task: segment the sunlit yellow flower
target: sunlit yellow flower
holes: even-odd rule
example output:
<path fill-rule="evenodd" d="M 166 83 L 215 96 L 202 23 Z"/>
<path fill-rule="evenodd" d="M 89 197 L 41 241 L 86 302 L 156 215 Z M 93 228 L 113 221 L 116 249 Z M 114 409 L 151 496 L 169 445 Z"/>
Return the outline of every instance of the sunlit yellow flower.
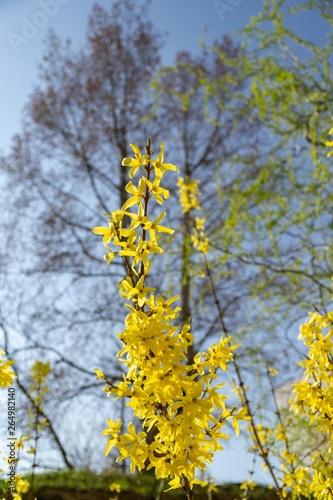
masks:
<path fill-rule="evenodd" d="M 169 197 L 169 190 L 165 189 L 160 186 L 160 178 L 156 177 L 153 182 L 153 183 L 148 180 L 145 178 L 143 179 L 145 183 L 156 200 L 159 204 L 163 204 L 164 203 L 164 199 L 168 199 Z"/>
<path fill-rule="evenodd" d="M 142 307 L 146 300 L 147 293 L 152 292 L 156 290 L 156 288 L 148 287 L 144 287 L 145 276 L 142 276 L 134 287 L 131 278 L 127 277 L 126 279 L 121 282 L 119 286 L 122 297 L 131 299 L 138 302 L 139 307 Z"/>
<path fill-rule="evenodd" d="M 163 163 L 164 161 L 164 142 L 162 142 L 160 148 L 160 152 L 156 160 L 151 160 L 151 163 L 154 168 L 156 177 L 160 179 L 163 177 L 164 173 L 168 170 L 172 171 L 179 172 L 179 168 L 174 165 L 169 163 Z"/>
<path fill-rule="evenodd" d="M 179 200 L 182 207 L 182 212 L 186 213 L 193 209 L 199 209 L 199 203 L 198 199 L 199 195 L 199 190 L 198 186 L 200 182 L 199 180 L 192 180 L 188 179 L 186 180 L 181 177 L 178 180 L 177 185 L 179 188 Z"/>
<path fill-rule="evenodd" d="M 0 387 L 4 387 L 9 386 L 13 383 L 13 379 L 17 377 L 16 376 L 12 370 L 9 368 L 14 364 L 15 360 L 9 361 L 4 361 L 1 359 L 2 357 L 5 353 L 5 351 L 0 351 L 0 383 Z"/>
<path fill-rule="evenodd" d="M 144 197 L 145 193 L 145 184 L 142 178 L 139 182 L 138 188 L 137 189 L 131 181 L 127 184 L 125 188 L 128 193 L 132 194 L 132 195 L 125 203 L 122 208 L 122 210 L 125 210 L 135 204 L 140 204 L 142 201 Z"/>
<path fill-rule="evenodd" d="M 155 232 L 162 232 L 170 234 L 174 234 L 174 230 L 170 228 L 160 225 L 159 222 L 165 217 L 166 213 L 167 212 L 165 212 L 161 214 L 153 221 L 148 220 L 143 226 L 144 230 L 149 230 L 151 240 L 155 240 Z"/>
<path fill-rule="evenodd" d="M 110 491 L 118 493 L 122 492 L 121 491 L 121 485 L 119 483 L 113 482 L 109 485 L 109 487 Z"/>
<path fill-rule="evenodd" d="M 146 166 L 149 161 L 149 156 L 147 155 L 141 155 L 141 152 L 139 147 L 134 144 L 130 144 L 130 146 L 133 151 L 135 155 L 135 158 L 124 158 L 122 162 L 122 165 L 131 167 L 129 175 L 132 179 L 141 166 Z"/>

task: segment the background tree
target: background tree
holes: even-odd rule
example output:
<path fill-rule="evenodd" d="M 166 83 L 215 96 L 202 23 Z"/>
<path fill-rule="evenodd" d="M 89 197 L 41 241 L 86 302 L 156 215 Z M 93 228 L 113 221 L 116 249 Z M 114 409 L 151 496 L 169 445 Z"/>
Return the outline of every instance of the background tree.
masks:
<path fill-rule="evenodd" d="M 15 331 L 22 336 L 20 348 L 11 343 L 8 326 L 4 332 L 11 356 L 24 356 L 26 352 L 51 359 L 53 368 L 49 383 L 51 388 L 45 410 L 49 409 L 48 420 L 55 424 L 45 430 L 59 429 L 64 413 L 72 418 L 73 423 L 60 432 L 66 439 L 52 437 L 66 465 L 85 466 L 100 462 L 98 449 L 93 442 L 84 456 L 78 451 L 86 446 L 85 436 L 78 438 L 75 429 L 80 421 L 77 409 L 80 405 L 87 408 L 85 426 L 90 427 L 88 408 L 94 407 L 93 399 L 99 397 L 99 406 L 103 397 L 97 389 L 92 370 L 94 366 L 101 366 L 111 379 L 119 377 L 120 373 L 112 368 L 117 347 L 114 340 L 120 310 L 114 293 L 121 274 L 102 265 L 91 229 L 103 211 L 110 212 L 113 198 L 118 206 L 125 202 L 126 169 L 121 166 L 121 159 L 127 155 L 129 141 L 139 142 L 149 135 L 154 143 L 166 132 L 164 123 L 173 125 L 166 134 L 173 146 L 170 150 L 175 159 L 184 155 L 181 167 L 185 176 L 201 170 L 203 183 L 213 187 L 214 145 L 231 140 L 225 129 L 206 120 L 200 79 L 204 74 L 216 77 L 226 71 L 212 51 L 195 57 L 185 53 L 178 54 L 176 66 L 177 79 L 171 83 L 169 67 L 161 75 L 160 107 L 154 120 L 149 121 L 154 97 L 148 86 L 158 67 L 161 36 L 156 33 L 146 17 L 147 4 L 140 7 L 128 1 L 115 3 L 110 12 L 99 6 L 94 6 L 88 26 L 87 46 L 75 53 L 69 41 L 63 42 L 51 31 L 46 44 L 46 52 L 40 70 L 40 84 L 33 92 L 25 108 L 23 133 L 15 137 L 11 154 L 2 160 L 11 194 L 12 220 L 8 228 L 15 226 L 22 236 L 10 242 L 6 249 L 22 256 L 11 270 L 18 278 L 10 277 L 11 286 L 17 290 L 17 280 L 24 276 L 21 290 L 4 316 L 7 324 L 15 325 Z M 187 318 L 190 311 L 189 268 L 183 264 L 182 272 L 186 282 L 181 289 Z M 22 360 L 18 365 L 20 386 L 29 403 L 24 377 L 28 367 Z M 215 45 L 236 58 L 238 52 L 228 38 Z M 182 102 L 189 90 L 188 106 Z M 174 209 L 173 218 L 177 217 L 181 207 Z M 176 186 L 172 186 L 172 195 L 176 197 Z M 179 131 L 182 142 L 175 141 Z M 188 227 L 184 234 L 184 242 L 188 237 Z"/>
<path fill-rule="evenodd" d="M 332 39 L 330 35 L 333 19 L 332 5 L 327 2 L 299 2 L 295 8 L 285 1 L 266 1 L 262 15 L 258 15 L 244 31 L 246 44 L 240 57 L 228 63 L 239 69 L 237 73 L 244 85 L 245 91 L 231 95 L 227 107 L 230 111 L 244 103 L 243 109 L 248 115 L 250 124 L 260 122 L 263 145 L 249 149 L 241 143 L 233 158 L 221 163 L 219 179 L 219 197 L 222 217 L 211 238 L 216 254 L 216 268 L 221 267 L 221 276 L 229 269 L 237 269 L 239 289 L 243 290 L 242 311 L 244 319 L 233 332 L 241 335 L 244 354 L 248 353 L 249 366 L 242 357 L 242 370 L 254 364 L 259 376 L 256 390 L 258 409 L 275 408 L 258 388 L 267 388 L 266 366 L 276 366 L 280 372 L 277 385 L 299 375 L 294 362 L 299 356 L 296 340 L 300 321 L 313 306 L 324 312 L 331 299 L 332 254 L 330 242 L 332 238 L 332 218 L 329 208 L 333 202 L 330 181 L 332 165 L 326 156 L 328 135 L 332 116 Z M 320 47 L 311 40 L 311 32 L 306 39 L 290 29 L 294 15 L 300 19 L 308 13 L 320 17 L 328 35 L 326 44 Z M 207 97 L 217 96 L 217 89 L 225 87 L 225 79 L 219 78 L 213 86 L 209 79 L 206 83 Z M 220 58 L 225 63 L 225 54 L 221 50 Z M 232 323 L 225 316 L 227 327 Z"/>
<path fill-rule="evenodd" d="M 52 415 L 56 428 L 65 409 L 76 423 L 78 405 L 90 406 L 97 385 L 91 377 L 93 366 L 101 366 L 111 379 L 119 377 L 120 373 L 112 369 L 117 348 L 112 335 L 116 331 L 120 310 L 114 293 L 121 274 L 103 267 L 91 231 L 102 211 L 110 212 L 113 198 L 122 206 L 126 199 L 126 170 L 121 165 L 121 159 L 127 155 L 129 141 L 140 143 L 149 135 L 155 145 L 163 135 L 170 144 L 170 161 L 179 161 L 184 176 L 199 175 L 208 200 L 215 197 L 214 176 L 216 156 L 235 152 L 236 142 L 232 136 L 232 117 L 216 107 L 215 124 L 208 120 L 204 106 L 204 92 L 200 82 L 204 74 L 212 80 L 230 71 L 213 52 L 204 50 L 196 57 L 184 52 L 177 55 L 175 68 L 167 68 L 157 77 L 158 103 L 156 115 L 150 120 L 154 97 L 148 86 L 158 68 L 161 36 L 156 33 L 146 17 L 147 5 L 138 6 L 132 1 L 116 2 L 109 13 L 99 5 L 94 7 L 88 25 L 87 46 L 75 53 L 69 42 L 62 42 L 54 33 L 50 33 L 43 62 L 40 69 L 40 84 L 33 92 L 25 108 L 25 121 L 22 133 L 15 138 L 11 155 L 3 160 L 8 176 L 8 184 L 15 196 L 14 204 L 17 228 L 24 226 L 20 240 L 12 241 L 12 251 L 25 248 L 17 272 L 24 274 L 29 293 L 22 293 L 19 298 L 16 326 L 26 340 L 21 352 L 37 350 L 54 361 L 50 382 L 49 407 L 57 401 Z M 192 270 L 188 244 L 189 234 L 188 217 L 183 217 L 185 225 L 182 238 L 181 292 L 184 311 L 181 323 L 191 314 L 190 310 Z M 214 45 L 234 59 L 239 52 L 230 39 L 226 38 Z M 76 448 L 84 448 L 83 442 L 76 446 L 74 436 L 70 444 L 69 462 L 77 466 L 83 463 Z M 216 332 L 211 326 L 203 328 L 207 314 L 198 321 L 201 339 Z M 179 217 L 178 203 L 172 215 L 174 221 Z M 66 434 L 76 435 L 74 428 L 68 427 Z M 217 101 L 215 97 L 209 105 L 212 111 Z M 171 186 L 172 196 L 176 197 L 176 186 Z M 21 379 L 27 367 L 22 367 Z M 219 119 L 224 121 L 222 129 Z"/>
<path fill-rule="evenodd" d="M 231 113 L 227 108 L 230 95 L 242 91 L 244 84 L 237 75 L 238 69 L 235 61 L 240 57 L 241 49 L 228 37 L 224 37 L 208 49 L 202 43 L 200 52 L 196 57 L 184 51 L 177 54 L 175 64 L 160 70 L 153 84 L 156 94 L 156 118 L 161 129 L 168 138 L 167 144 L 172 152 L 172 161 L 179 166 L 184 182 L 199 181 L 198 189 L 201 193 L 200 199 L 208 230 L 218 227 L 221 215 L 218 197 L 218 186 L 219 166 L 222 157 L 225 162 L 237 153 L 239 146 L 238 136 L 242 136 L 244 143 L 248 148 L 258 143 L 259 123 L 250 127 L 248 117 L 243 111 L 244 104 L 237 103 Z M 193 318 L 194 328 L 197 332 L 195 349 L 206 342 L 207 338 L 220 334 L 213 307 L 212 298 L 207 279 L 200 278 L 202 263 L 199 256 L 193 253 L 191 238 L 194 217 L 193 210 L 181 214 L 179 221 L 181 228 L 174 246 L 172 269 L 174 286 L 179 286 L 182 309 L 180 321 L 184 323 L 189 317 Z M 229 319 L 233 321 L 242 295 L 237 288 L 237 276 L 228 276 L 229 268 L 217 285 L 223 298 L 223 306 Z M 203 78 L 207 85 L 223 81 L 226 83 L 208 97 L 202 84 Z M 171 194 L 179 199 L 178 187 L 170 186 Z M 220 60 L 219 53 L 225 54 L 225 61 Z"/>
<path fill-rule="evenodd" d="M 64 413 L 68 416 L 68 427 L 62 426 L 61 434 L 66 436 L 69 461 L 75 466 L 82 465 L 85 459 L 76 449 L 88 446 L 86 457 L 99 456 L 103 445 L 89 444 L 81 426 L 90 428 L 96 417 L 103 418 L 99 409 L 104 396 L 98 391 L 100 402 L 93 401 L 97 384 L 93 370 L 94 366 L 101 366 L 112 372 L 113 361 L 117 348 L 112 334 L 117 329 L 118 307 L 115 292 L 119 278 L 115 269 L 103 268 L 91 229 L 103 212 L 111 210 L 112 198 L 122 205 L 125 199 L 125 170 L 120 163 L 128 150 L 130 140 L 140 140 L 148 135 L 149 125 L 143 121 L 151 106 L 152 95 L 149 91 L 149 84 L 158 66 L 162 35 L 156 31 L 147 17 L 147 3 L 138 4 L 131 0 L 115 2 L 109 11 L 95 4 L 89 20 L 86 45 L 76 52 L 68 41 L 64 42 L 51 32 L 46 43 L 45 57 L 40 67 L 39 84 L 32 93 L 24 111 L 23 131 L 14 138 L 11 154 L 2 160 L 7 176 L 7 188 L 11 195 L 10 205 L 20 237 L 11 239 L 7 248 L 10 263 L 11 284 L 18 292 L 14 302 L 16 310 L 7 311 L 6 321 L 22 335 L 22 354 L 40 352 L 41 356 L 52 360 L 53 369 L 50 381 L 52 388 L 46 408 L 52 408 L 54 426 L 59 429 Z M 18 356 L 17 340 L 11 334 L 8 349 L 18 360 L 18 372 L 23 385 L 26 365 Z M 76 409 L 84 407 L 85 422 L 80 421 L 80 433 L 74 432 L 79 416 Z M 11 259 L 14 254 L 22 256 L 18 259 Z M 120 376 L 116 370 L 110 377 Z"/>

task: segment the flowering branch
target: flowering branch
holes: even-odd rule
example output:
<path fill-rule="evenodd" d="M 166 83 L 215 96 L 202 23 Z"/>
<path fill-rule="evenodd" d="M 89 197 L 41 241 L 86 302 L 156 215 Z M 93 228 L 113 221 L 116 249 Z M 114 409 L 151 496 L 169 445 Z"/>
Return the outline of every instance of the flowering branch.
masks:
<path fill-rule="evenodd" d="M 130 311 L 125 320 L 125 328 L 118 336 L 124 345 L 118 354 L 118 359 L 126 368 L 122 381 L 114 385 L 108 384 L 104 390 L 117 398 L 126 398 L 141 426 L 141 431 L 137 432 L 134 422 L 130 422 L 126 433 L 121 433 L 122 421 L 108 419 L 109 427 L 102 432 L 108 439 L 105 455 L 115 446 L 119 452 L 118 462 L 129 457 L 132 471 L 155 468 L 156 478 L 169 479 L 170 489 L 180 488 L 185 491 L 189 500 L 193 500 L 193 485 L 205 483 L 195 478 L 196 469 L 203 471 L 211 462 L 216 450 L 223 449 L 221 441 L 229 438 L 222 430 L 230 419 L 238 432 L 238 421 L 247 418 L 243 411 L 236 413 L 234 408 L 230 410 L 225 403 L 227 397 L 219 392 L 224 384 L 217 384 L 217 370 L 226 370 L 229 362 L 233 360 L 235 347 L 230 345 L 230 337 L 222 338 L 205 352 L 196 354 L 193 363 L 189 362 L 188 352 L 194 341 L 189 322 L 178 328 L 174 323 L 179 316 L 180 308 L 171 306 L 180 297 L 176 296 L 168 298 L 153 295 L 155 288 L 144 286 L 152 265 L 151 254 L 164 252 L 159 243 L 160 233 L 174 234 L 174 229 L 159 225 L 166 213 L 161 213 L 154 221 L 149 218 L 149 202 L 153 199 L 161 206 L 169 196 L 169 191 L 161 186 L 166 171 L 177 172 L 178 168 L 172 164 L 164 163 L 164 144 L 162 143 L 158 157 L 154 161 L 148 140 L 145 154 L 135 145 L 130 145 L 136 157 L 123 159 L 123 165 L 130 168 L 130 179 L 141 169 L 143 173 L 136 187 L 131 180 L 126 186 L 126 191 L 131 195 L 120 210 L 107 214 L 110 226 L 93 228 L 93 232 L 103 236 L 103 242 L 108 251 L 105 257 L 108 263 L 118 255 L 126 259 L 128 275 L 119 283 L 120 295 L 131 303 L 124 304 Z M 154 426 L 156 430 L 152 443 L 148 442 L 147 434 Z M 96 369 L 97 378 L 107 379 L 101 371 Z M 124 218 L 130 219 L 130 226 L 124 230 Z M 111 241 L 115 249 L 107 247 Z M 128 211 L 136 206 L 136 211 Z"/>

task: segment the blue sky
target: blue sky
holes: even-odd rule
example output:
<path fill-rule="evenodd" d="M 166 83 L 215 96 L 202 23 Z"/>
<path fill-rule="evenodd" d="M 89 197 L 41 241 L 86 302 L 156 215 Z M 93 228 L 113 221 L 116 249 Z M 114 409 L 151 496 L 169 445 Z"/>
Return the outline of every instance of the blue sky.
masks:
<path fill-rule="evenodd" d="M 0 0 L 0 62 L 1 68 L 0 91 L 0 151 L 8 151 L 11 138 L 20 128 L 21 110 L 37 80 L 38 64 L 43 54 L 43 41 L 49 28 L 53 28 L 63 37 L 69 37 L 79 44 L 84 40 L 87 18 L 95 0 Z M 169 33 L 163 53 L 163 63 L 168 64 L 172 63 L 175 52 L 183 49 L 193 51 L 197 49 L 200 36 L 205 26 L 207 30 L 206 41 L 210 42 L 224 34 L 232 34 L 246 25 L 250 18 L 261 10 L 263 0 L 152 0 L 151 15 L 152 20 L 161 31 Z M 323 43 L 325 31 L 316 18 L 310 14 L 298 17 L 297 33 Z M 41 4 L 47 5 L 50 3 L 56 4 L 51 15 L 46 14 L 47 8 L 42 9 Z M 107 7 L 112 4 L 112 0 L 99 0 L 100 4 Z M 31 30 L 31 38 L 21 37 Z M 30 23 L 40 25 L 32 29 Z M 222 5 L 227 5 L 224 14 Z"/>
<path fill-rule="evenodd" d="M 79 44 L 83 41 L 86 29 L 87 17 L 95 0 L 0 0 L 0 62 L 1 66 L 0 93 L 0 151 L 7 151 L 13 134 L 19 131 L 21 112 L 23 106 L 37 79 L 37 66 L 43 52 L 43 41 L 49 28 L 53 28 L 63 37 L 69 37 Z M 238 6 L 230 8 L 223 16 L 219 9 L 220 18 L 212 0 L 152 0 L 151 17 L 158 28 L 169 33 L 163 55 L 163 61 L 167 64 L 171 63 L 175 52 L 182 49 L 195 50 L 204 26 L 207 26 L 207 41 L 213 40 L 225 33 L 231 33 L 245 25 L 251 15 L 255 14 L 262 4 L 261 0 L 226 0 Z M 53 18 L 40 7 L 42 3 L 46 4 L 50 1 L 57 3 L 58 13 L 53 12 Z M 31 31 L 31 38 L 25 44 L 19 37 L 29 32 L 29 26 Z M 112 0 L 100 0 L 100 4 L 107 7 L 112 4 Z M 41 25 L 35 31 L 28 23 L 34 21 Z"/>
<path fill-rule="evenodd" d="M 93 4 L 94 0 L 0 0 L 0 62 L 1 68 L 0 91 L 0 151 L 8 152 L 12 135 L 20 131 L 21 110 L 37 80 L 38 65 L 43 53 L 43 41 L 48 29 L 52 27 L 63 37 L 71 37 L 78 45 L 84 40 L 87 18 Z M 214 7 L 214 0 L 152 0 L 151 18 L 159 30 L 169 32 L 163 54 L 163 62 L 167 64 L 172 63 L 175 52 L 183 49 L 193 51 L 197 50 L 199 39 L 205 25 L 207 29 L 206 40 L 210 42 L 224 34 L 231 34 L 245 25 L 262 7 L 262 0 L 226 0 L 219 2 L 229 6 L 224 13 Z M 216 457 L 211 473 L 219 481 L 239 481 L 247 478 L 252 459 L 244 454 L 244 443 L 241 439 L 237 442 L 232 439 L 232 445 Z M 320 42 L 324 39 L 323 30 L 317 19 L 308 15 L 300 19 L 296 27 L 299 34 L 306 35 Z M 40 4 L 56 3 L 52 14 L 46 14 Z M 112 0 L 99 0 L 100 5 L 111 6 Z M 30 32 L 30 38 L 23 43 L 19 37 Z M 29 24 L 34 22 L 35 29 Z M 263 478 L 263 473 L 258 479 Z"/>

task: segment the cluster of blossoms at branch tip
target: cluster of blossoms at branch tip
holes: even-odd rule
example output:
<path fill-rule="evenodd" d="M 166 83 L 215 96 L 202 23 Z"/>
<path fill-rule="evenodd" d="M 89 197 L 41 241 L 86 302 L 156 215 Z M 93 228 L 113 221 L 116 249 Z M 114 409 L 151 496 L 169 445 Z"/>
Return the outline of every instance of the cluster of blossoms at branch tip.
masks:
<path fill-rule="evenodd" d="M 14 364 L 15 360 L 9 361 L 5 361 L 1 359 L 5 353 L 5 351 L 0 351 L 0 387 L 6 387 L 12 385 L 13 381 L 16 376 L 12 371 L 10 367 Z"/>
<path fill-rule="evenodd" d="M 198 199 L 200 194 L 199 190 L 199 186 L 200 180 L 192 180 L 188 178 L 186 180 L 180 176 L 177 183 L 179 190 L 179 195 L 180 203 L 182 207 L 182 213 L 187 213 L 193 209 L 199 209 L 200 207 Z"/>
<path fill-rule="evenodd" d="M 299 338 L 308 349 L 305 359 L 298 364 L 304 368 L 302 380 L 294 384 L 294 399 L 290 400 L 291 410 L 281 418 L 276 426 L 257 424 L 255 430 L 270 459 L 278 459 L 280 463 L 280 470 L 281 492 L 283 497 L 295 500 L 302 498 L 314 498 L 322 500 L 333 500 L 333 311 L 323 315 L 316 312 L 310 314 L 309 320 L 301 326 Z M 304 437 L 308 440 L 307 446 L 311 449 L 304 454 Z M 312 443 L 309 441 L 311 429 L 316 433 Z M 308 432 L 304 426 L 306 421 L 310 428 Z M 300 428 L 301 418 L 303 420 Z"/>
<path fill-rule="evenodd" d="M 286 414 L 276 425 L 259 423 L 256 424 L 255 431 L 263 447 L 264 451 L 271 462 L 279 462 L 280 466 L 279 475 L 280 493 L 283 498 L 288 498 L 292 500 L 297 500 L 300 498 L 307 498 L 311 496 L 309 487 L 311 482 L 311 476 L 309 472 L 309 467 L 301 464 L 298 454 L 290 445 L 288 429 L 295 425 L 292 416 Z M 250 490 L 253 485 L 252 480 L 250 485 L 248 482 L 243 483 L 244 490 L 248 486 Z M 254 429 L 250 427 L 249 429 L 252 435 L 253 442 L 256 442 L 253 435 Z M 262 468 L 267 472 L 267 466 L 263 463 Z"/>
<path fill-rule="evenodd" d="M 200 193 L 199 190 L 199 180 L 192 180 L 188 178 L 185 180 L 184 178 L 180 177 L 177 184 L 179 191 L 179 198 L 182 209 L 182 213 L 186 214 L 191 211 L 200 209 L 199 198 Z M 199 251 L 205 254 L 208 252 L 208 248 L 209 242 L 205 232 L 204 224 L 206 219 L 195 217 L 193 232 L 191 238 L 193 246 Z"/>
<path fill-rule="evenodd" d="M 11 371 L 11 367 L 15 362 L 15 360 L 5 361 L 1 359 L 6 352 L 1 350 L 0 353 L 0 388 L 8 387 L 12 385 L 16 376 L 12 370 Z M 26 493 L 29 489 L 29 482 L 23 479 L 21 475 L 15 475 L 15 491 L 11 491 L 12 498 L 15 500 L 22 500 L 22 495 L 20 494 Z M 22 439 L 15 442 L 17 448 L 22 447 Z M 0 472 L 4 472 L 1 468 Z M 3 460 L 8 461 L 6 458 Z"/>
<path fill-rule="evenodd" d="M 307 358 L 299 363 L 304 368 L 304 379 L 294 385 L 295 399 L 291 401 L 292 409 L 296 415 L 305 415 L 309 417 L 310 424 L 314 426 L 318 434 L 326 436 L 326 444 L 315 452 L 311 459 L 314 472 L 310 486 L 310 490 L 315 498 L 329 500 L 333 500 L 333 311 L 322 315 L 317 312 L 311 313 L 308 322 L 301 326 L 300 338 L 308 349 Z"/>
<path fill-rule="evenodd" d="M 20 474 L 16 476 L 15 481 L 15 491 L 11 492 L 13 500 L 22 500 L 23 498 L 22 494 L 23 495 L 27 493 L 29 491 L 30 485 L 29 481 L 23 478 L 21 474 Z"/>
<path fill-rule="evenodd" d="M 47 418 L 43 417 L 44 405 L 49 388 L 47 384 L 47 379 L 51 372 L 51 367 L 50 362 L 43 362 L 36 359 L 31 368 L 31 382 L 29 388 L 29 392 L 34 405 L 34 407 L 29 409 L 29 414 L 30 420 L 27 426 L 27 433 L 25 439 L 28 441 L 34 439 L 34 432 L 38 433 L 49 425 Z M 34 446 L 30 446 L 27 452 L 31 454 L 38 453 Z"/>
<path fill-rule="evenodd" d="M 130 181 L 125 190 L 131 195 L 120 210 L 107 214 L 110 226 L 93 228 L 96 234 L 102 235 L 105 247 L 112 241 L 116 249 L 108 248 L 107 263 L 117 255 L 124 259 L 128 275 L 119 284 L 121 296 L 131 303 L 124 304 L 130 311 L 125 320 L 125 328 L 118 336 L 124 345 L 118 354 L 118 359 L 124 366 L 123 380 L 117 383 L 110 382 L 100 369 L 96 369 L 97 378 L 106 380 L 105 392 L 117 398 L 126 398 L 137 420 L 137 425 L 130 421 L 126 432 L 121 433 L 122 421 L 108 419 L 109 427 L 102 432 L 108 439 L 105 455 L 115 446 L 119 453 L 118 461 L 129 458 L 132 471 L 155 468 L 156 478 L 168 478 L 170 488 L 182 488 L 189 492 L 195 484 L 205 484 L 194 477 L 197 468 L 203 471 L 212 460 L 215 451 L 222 449 L 221 440 L 228 439 L 228 435 L 221 431 L 230 420 L 238 435 L 239 421 L 247 418 L 245 410 L 228 409 L 225 401 L 227 397 L 220 392 L 222 385 L 217 382 L 217 369 L 226 370 L 236 346 L 230 346 L 230 338 L 222 338 L 205 352 L 196 354 L 191 363 L 188 358 L 188 352 L 194 341 L 189 324 L 177 325 L 180 308 L 173 305 L 179 296 L 167 298 L 154 294 L 156 288 L 145 286 L 151 266 L 151 253 L 164 253 L 160 246 L 158 232 L 173 234 L 173 230 L 159 224 L 165 212 L 154 220 L 150 219 L 148 213 L 149 200 L 154 199 L 161 205 L 169 196 L 169 191 L 161 187 L 161 182 L 166 171 L 179 171 L 175 165 L 164 163 L 164 145 L 155 161 L 151 157 L 149 140 L 144 155 L 136 145 L 130 145 L 136 157 L 123 159 L 123 165 L 130 167 L 130 178 L 134 177 L 138 170 L 144 172 L 136 186 Z M 123 220 L 126 216 L 130 225 L 124 229 Z M 127 211 L 136 205 L 136 212 Z"/>
<path fill-rule="evenodd" d="M 10 367 L 15 362 L 14 360 L 10 361 L 6 361 L 2 359 L 2 358 L 5 353 L 6 352 L 1 350 L 0 353 L 0 387 L 3 388 L 12 385 L 13 381 L 16 376 L 12 371 Z M 3 472 L 2 468 L 1 470 L 0 468 L 0 472 Z"/>

